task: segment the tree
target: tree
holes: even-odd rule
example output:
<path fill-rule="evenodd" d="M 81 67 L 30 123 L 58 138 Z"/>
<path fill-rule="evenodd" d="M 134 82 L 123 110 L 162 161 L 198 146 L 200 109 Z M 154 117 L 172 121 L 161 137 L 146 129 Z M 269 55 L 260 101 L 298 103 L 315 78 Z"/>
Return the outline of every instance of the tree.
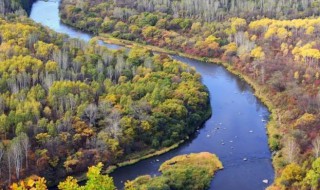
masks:
<path fill-rule="evenodd" d="M 59 183 L 58 188 L 61 190 L 115 190 L 116 188 L 113 182 L 113 179 L 107 175 L 102 175 L 101 172 L 103 165 L 102 163 L 98 163 L 97 166 L 95 166 L 89 167 L 89 169 L 87 173 L 87 180 L 86 185 L 82 186 L 78 186 L 78 181 L 72 177 L 67 177 L 66 181 L 62 182 Z"/>
<path fill-rule="evenodd" d="M 89 120 L 90 125 L 92 126 L 93 125 L 94 127 L 96 118 L 97 117 L 98 109 L 96 105 L 97 104 L 89 104 L 85 110 L 84 109 L 84 114 Z"/>
<path fill-rule="evenodd" d="M 101 172 L 103 165 L 102 163 L 98 163 L 98 165 L 96 166 L 89 167 L 89 169 L 87 175 L 88 180 L 87 181 L 85 187 L 86 190 L 115 190 L 116 188 L 113 182 L 113 179 L 110 177 L 106 175 L 102 175 Z"/>
<path fill-rule="evenodd" d="M 315 158 L 319 158 L 320 156 L 320 136 L 318 136 L 312 141 L 313 149 L 313 150 Z"/>
<path fill-rule="evenodd" d="M 304 183 L 305 183 L 309 186 L 310 186 L 314 189 L 318 189 L 320 187 L 319 183 L 320 185 L 320 158 L 317 158 L 312 164 L 312 168 L 308 171 L 305 178 L 304 179 Z"/>
<path fill-rule="evenodd" d="M 22 180 L 17 183 L 15 183 L 10 186 L 10 189 L 15 190 L 47 190 L 46 181 L 45 179 L 34 175 L 33 175 L 23 180 Z"/>
<path fill-rule="evenodd" d="M 21 144 L 18 138 L 16 137 L 10 142 L 9 151 L 10 156 L 12 159 L 13 164 L 15 168 L 15 171 L 17 179 L 20 179 L 20 172 L 22 168 L 23 161 L 23 157 L 22 148 Z"/>
<path fill-rule="evenodd" d="M 142 33 L 145 38 L 150 38 L 154 37 L 160 33 L 160 32 L 156 27 L 152 26 L 145 26 L 147 27 L 143 28 Z"/>
<path fill-rule="evenodd" d="M 28 152 L 30 144 L 29 139 L 29 138 L 25 133 L 21 133 L 18 137 L 21 144 L 22 148 L 25 153 L 25 157 L 26 167 L 28 170 Z"/>
<path fill-rule="evenodd" d="M 286 187 L 289 187 L 298 182 L 302 181 L 303 177 L 303 172 L 302 168 L 298 165 L 294 163 L 290 163 L 292 164 L 287 165 L 284 170 L 283 170 L 279 179 L 278 178 L 278 183 Z"/>
<path fill-rule="evenodd" d="M 265 54 L 260 46 L 259 46 L 255 48 L 251 51 L 251 56 L 256 59 L 264 59 L 265 58 Z"/>
<path fill-rule="evenodd" d="M 61 190 L 80 190 L 80 185 L 79 187 L 77 179 L 74 179 L 72 176 L 68 176 L 66 180 L 62 182 L 59 183 L 58 188 Z"/>
<path fill-rule="evenodd" d="M 1 166 L 3 166 L 2 161 L 3 163 L 3 157 L 5 153 L 5 148 L 2 142 L 0 142 L 0 170 L 0 175 L 2 175 L 1 171 L 2 167 Z"/>
<path fill-rule="evenodd" d="M 3 134 L 4 134 L 4 139 L 6 139 L 6 135 L 9 129 L 9 124 L 7 118 L 8 117 L 4 114 L 3 113 L 0 117 L 0 133 Z"/>
<path fill-rule="evenodd" d="M 286 159 L 290 163 L 292 163 L 296 161 L 298 155 L 300 150 L 298 144 L 297 144 L 295 139 L 293 137 L 289 137 L 285 142 L 284 152 Z"/>

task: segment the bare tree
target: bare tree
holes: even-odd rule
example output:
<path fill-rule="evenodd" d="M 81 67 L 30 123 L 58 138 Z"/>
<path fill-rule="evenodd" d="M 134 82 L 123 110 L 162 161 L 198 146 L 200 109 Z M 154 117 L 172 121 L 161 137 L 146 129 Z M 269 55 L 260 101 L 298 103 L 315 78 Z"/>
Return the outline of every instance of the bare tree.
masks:
<path fill-rule="evenodd" d="M 98 109 L 96 105 L 94 104 L 89 104 L 85 110 L 84 109 L 84 114 L 89 120 L 90 125 L 94 125 L 95 124 L 96 116 L 97 118 Z"/>
<path fill-rule="evenodd" d="M 3 143 L 0 142 L 0 175 L 1 177 L 1 168 L 2 164 L 1 163 L 2 163 L 2 159 L 4 155 L 5 151 Z"/>
<path fill-rule="evenodd" d="M 312 142 L 313 147 L 313 151 L 316 158 L 320 157 L 320 136 L 317 136 Z"/>
<path fill-rule="evenodd" d="M 19 141 L 19 139 L 15 138 L 11 141 L 9 149 L 9 157 L 11 157 L 10 160 L 12 160 L 15 170 L 17 179 L 21 178 L 20 177 L 20 172 L 22 168 L 23 157 L 22 154 L 22 149 L 21 145 Z"/>
<path fill-rule="evenodd" d="M 122 131 L 120 125 L 121 114 L 120 113 L 118 110 L 113 110 L 110 115 L 110 124 L 107 128 L 111 135 L 112 133 L 113 138 L 118 139 L 119 137 L 122 133 Z"/>
<path fill-rule="evenodd" d="M 114 70 L 112 66 L 108 66 L 107 69 L 107 74 L 108 78 L 112 80 L 112 79 L 114 75 Z"/>
<path fill-rule="evenodd" d="M 20 143 L 24 152 L 25 152 L 25 158 L 26 168 L 28 168 L 28 152 L 30 144 L 29 139 L 29 138 L 25 133 L 21 133 L 19 136 Z"/>
<path fill-rule="evenodd" d="M 11 172 L 12 174 L 11 168 L 12 170 L 11 166 L 12 162 L 12 154 L 11 154 L 9 149 L 6 153 L 7 158 L 8 172 L 8 180 L 10 185 L 11 183 L 11 174 L 12 176 Z"/>
<path fill-rule="evenodd" d="M 284 150 L 284 154 L 289 163 L 297 162 L 296 161 L 297 157 L 300 151 L 299 146 L 296 142 L 296 141 L 293 137 L 289 137 L 286 141 L 285 143 Z"/>

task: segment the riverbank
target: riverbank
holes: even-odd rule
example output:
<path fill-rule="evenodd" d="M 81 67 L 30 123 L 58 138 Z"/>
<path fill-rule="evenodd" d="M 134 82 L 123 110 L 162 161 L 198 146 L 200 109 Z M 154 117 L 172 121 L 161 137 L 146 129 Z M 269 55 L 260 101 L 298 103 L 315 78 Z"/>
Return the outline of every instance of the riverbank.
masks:
<path fill-rule="evenodd" d="M 131 48 L 134 46 L 142 46 L 147 49 L 158 53 L 163 53 L 171 55 L 179 55 L 179 56 L 204 62 L 218 64 L 224 66 L 228 71 L 242 79 L 248 83 L 254 90 L 255 94 L 267 107 L 269 111 L 273 114 L 275 114 L 274 112 L 275 107 L 268 97 L 264 95 L 264 91 L 265 91 L 264 87 L 260 85 L 249 77 L 245 75 L 237 70 L 230 64 L 225 62 L 220 59 L 216 58 L 206 58 L 195 56 L 181 52 L 177 51 L 174 51 L 154 46 L 150 45 L 146 45 L 139 43 L 121 39 L 118 39 L 106 34 L 102 34 L 104 35 L 94 37 L 106 43 L 114 44 L 126 47 L 127 48 Z M 271 115 L 270 119 L 274 118 Z M 268 124 L 272 121 L 270 120 Z"/>
<path fill-rule="evenodd" d="M 266 106 L 271 114 L 268 122 L 266 127 L 269 143 L 269 148 L 271 148 L 271 143 L 273 136 L 280 134 L 276 126 L 277 120 L 277 109 L 270 99 L 268 97 L 266 93 L 267 89 L 252 79 L 234 68 L 232 65 L 217 58 L 206 58 L 195 56 L 177 51 L 174 51 L 154 46 L 150 45 L 146 45 L 126 40 L 114 38 L 107 34 L 103 34 L 103 35 L 95 37 L 100 40 L 106 43 L 114 44 L 130 48 L 134 46 L 142 46 L 149 50 L 154 52 L 167 54 L 172 55 L 178 55 L 187 58 L 205 62 L 215 64 L 221 65 L 225 68 L 231 73 L 237 76 L 243 80 L 247 83 L 252 87 L 254 91 L 254 95 Z M 276 170 L 275 164 L 273 164 Z M 273 159 L 275 157 L 272 157 L 272 161 Z M 275 154 L 271 154 L 274 156 Z"/>
<path fill-rule="evenodd" d="M 172 146 L 163 148 L 159 150 L 156 150 L 152 149 L 137 153 L 136 154 L 127 156 L 131 158 L 129 158 L 124 161 L 117 164 L 108 166 L 103 172 L 102 170 L 102 174 L 109 174 L 113 172 L 115 170 L 121 167 L 122 167 L 134 164 L 140 161 L 156 156 L 167 153 L 168 152 L 177 148 L 186 141 L 184 140 L 182 140 L 177 143 L 173 144 Z M 86 172 L 74 176 L 78 181 L 79 182 L 83 182 L 87 180 Z M 59 185 L 57 184 L 53 184 L 52 187 Z M 185 138 L 188 139 L 189 137 Z"/>
<path fill-rule="evenodd" d="M 127 155 L 122 162 L 115 164 L 113 164 L 109 166 L 102 171 L 102 174 L 109 174 L 119 168 L 135 164 L 143 160 L 144 160 L 157 156 L 162 155 L 171 151 L 178 148 L 179 147 L 188 140 L 189 140 L 194 133 L 203 126 L 206 121 L 211 117 L 212 113 L 211 107 L 209 105 L 206 113 L 207 113 L 199 125 L 196 129 L 190 136 L 186 136 L 185 139 L 181 140 L 178 142 L 174 144 L 169 147 L 164 147 L 158 150 L 154 149 L 150 149 L 143 151 L 137 152 L 133 154 Z M 87 180 L 86 172 L 85 172 L 72 176 L 76 178 L 79 183 L 83 182 Z M 50 187 L 55 187 L 60 183 L 56 183 L 48 185 Z M 63 179 L 62 179 L 58 181 L 65 180 Z"/>

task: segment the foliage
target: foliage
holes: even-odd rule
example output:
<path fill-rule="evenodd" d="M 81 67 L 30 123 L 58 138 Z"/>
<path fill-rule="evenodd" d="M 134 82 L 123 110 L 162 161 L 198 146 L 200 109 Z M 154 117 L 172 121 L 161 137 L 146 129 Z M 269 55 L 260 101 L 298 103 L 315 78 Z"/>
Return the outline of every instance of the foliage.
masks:
<path fill-rule="evenodd" d="M 99 46 L 96 41 L 92 40 L 88 44 L 53 32 L 34 23 L 24 17 L 20 18 L 4 19 L 0 18 L 0 117 L 0 133 L 4 151 L 8 156 L 4 159 L 0 159 L 2 170 L 9 170 L 8 175 L 1 175 L 1 182 L 12 180 L 16 181 L 26 176 L 29 172 L 33 172 L 37 175 L 45 177 L 49 184 L 56 183 L 56 180 L 66 175 L 85 171 L 87 166 L 101 161 L 110 165 L 125 160 L 126 156 L 148 149 L 153 149 L 169 146 L 191 134 L 210 114 L 207 89 L 201 84 L 200 76 L 191 68 L 186 65 L 172 59 L 166 55 L 155 55 L 151 52 L 141 47 L 134 47 L 128 52 L 124 50 L 111 51 L 105 47 Z M 102 177 L 91 181 L 99 181 L 102 185 L 111 182 Z M 156 20 L 154 16 L 148 16 L 147 22 L 152 26 Z M 23 137 L 26 133 L 28 141 Z M 71 184 L 74 179 L 69 179 Z"/>
<path fill-rule="evenodd" d="M 89 167 L 89 169 L 87 173 L 87 178 L 86 185 L 82 186 L 78 186 L 77 180 L 72 177 L 67 177 L 66 181 L 60 183 L 58 187 L 61 190 L 115 190 L 115 185 L 114 187 L 113 179 L 107 175 L 102 175 L 101 172 L 103 165 L 104 164 L 100 163 L 95 166 Z"/>
<path fill-rule="evenodd" d="M 138 190 L 143 189 L 158 189 L 156 190 L 175 189 L 180 190 L 207 189 L 214 174 L 218 170 L 223 168 L 222 164 L 216 156 L 212 154 L 205 152 L 196 154 L 184 155 L 175 157 L 163 163 L 160 167 L 159 171 L 161 171 L 162 175 L 158 177 L 151 178 L 150 176 L 141 176 L 132 181 L 126 182 L 125 187 L 126 190 L 130 190 L 134 189 Z"/>
<path fill-rule="evenodd" d="M 34 175 L 29 177 L 24 180 L 22 180 L 18 183 L 13 183 L 10 187 L 10 189 L 15 190 L 47 190 L 46 181 L 45 179 Z"/>

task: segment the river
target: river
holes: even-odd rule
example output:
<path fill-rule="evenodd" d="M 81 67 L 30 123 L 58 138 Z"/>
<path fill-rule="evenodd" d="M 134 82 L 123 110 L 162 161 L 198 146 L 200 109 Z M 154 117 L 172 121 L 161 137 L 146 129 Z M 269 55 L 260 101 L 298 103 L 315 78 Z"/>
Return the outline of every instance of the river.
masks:
<path fill-rule="evenodd" d="M 158 168 L 164 161 L 181 154 L 194 153 L 206 151 L 216 154 L 220 158 L 225 168 L 217 173 L 211 183 L 210 190 L 233 190 L 237 189 L 244 190 L 260 190 L 264 189 L 269 185 L 262 182 L 266 178 L 272 184 L 274 177 L 274 172 L 271 161 L 271 154 L 267 143 L 266 126 L 269 117 L 269 113 L 267 109 L 253 94 L 253 90 L 247 83 L 230 73 L 223 67 L 218 65 L 206 63 L 177 56 L 172 57 L 196 68 L 202 77 L 202 82 L 209 88 L 211 106 L 213 111 L 213 115 L 193 137 L 178 148 L 165 154 L 138 162 L 137 164 L 120 168 L 111 174 L 114 179 L 116 185 L 119 189 L 123 189 L 123 181 L 131 180 L 140 175 L 159 175 Z M 51 0 L 47 2 L 43 1 L 38 1 L 34 3 L 31 11 L 30 18 L 58 32 L 67 34 L 73 38 L 79 38 L 85 41 L 91 40 L 91 35 L 74 29 L 61 23 L 58 12 L 59 0 Z M 121 48 L 120 46 L 111 44 L 103 44 L 110 48 L 115 49 Z"/>

